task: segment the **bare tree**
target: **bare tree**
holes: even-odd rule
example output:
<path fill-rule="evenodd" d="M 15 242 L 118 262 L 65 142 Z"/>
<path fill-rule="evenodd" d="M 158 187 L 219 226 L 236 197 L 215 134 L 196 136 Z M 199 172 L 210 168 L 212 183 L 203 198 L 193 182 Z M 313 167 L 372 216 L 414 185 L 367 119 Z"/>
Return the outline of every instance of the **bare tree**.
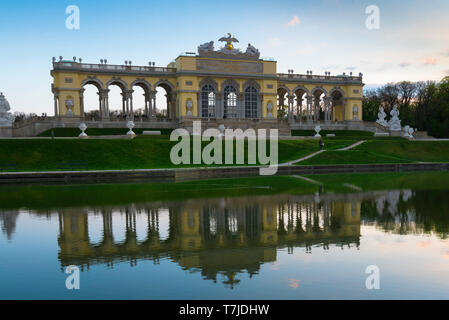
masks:
<path fill-rule="evenodd" d="M 390 111 L 393 107 L 393 106 L 397 104 L 399 100 L 399 91 L 400 93 L 398 86 L 394 83 L 390 83 L 379 89 L 378 95 L 384 105 L 386 111 Z"/>

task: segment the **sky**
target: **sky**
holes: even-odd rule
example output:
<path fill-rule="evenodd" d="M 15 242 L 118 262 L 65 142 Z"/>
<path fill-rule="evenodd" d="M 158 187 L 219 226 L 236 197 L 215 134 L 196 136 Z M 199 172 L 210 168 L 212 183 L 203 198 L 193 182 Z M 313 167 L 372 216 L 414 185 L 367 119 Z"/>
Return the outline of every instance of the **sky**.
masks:
<path fill-rule="evenodd" d="M 278 73 L 293 69 L 296 74 L 311 70 L 317 75 L 329 70 L 333 75 L 352 72 L 356 74 L 362 71 L 367 89 L 394 81 L 440 80 L 449 74 L 449 1 L 445 0 L 339 0 L 211 1 L 161 1 L 45 0 L 40 1 L 2 0 L 0 20 L 0 91 L 4 93 L 14 111 L 53 114 L 52 79 L 50 75 L 52 57 L 81 57 L 85 63 L 99 63 L 99 59 L 106 58 L 110 64 L 122 64 L 126 60 L 131 60 L 134 65 L 148 65 L 148 61 L 155 61 L 157 66 L 166 66 L 182 52 L 196 52 L 198 45 L 213 40 L 218 48 L 218 39 L 230 32 L 241 42 L 237 46 L 244 50 L 249 42 L 260 50 L 262 57 L 273 57 L 277 62 Z M 80 11 L 80 30 L 66 29 L 66 8 L 71 5 L 77 5 Z M 372 4 L 379 8 L 379 29 L 367 28 L 366 21 L 371 21 L 372 12 L 366 13 L 366 8 Z M 93 87 L 86 90 L 86 109 L 98 102 Z M 110 94 L 110 105 L 118 109 L 121 103 L 118 88 L 114 88 Z M 135 106 L 143 105 L 143 97 L 135 98 Z M 160 92 L 158 102 L 163 98 Z"/>

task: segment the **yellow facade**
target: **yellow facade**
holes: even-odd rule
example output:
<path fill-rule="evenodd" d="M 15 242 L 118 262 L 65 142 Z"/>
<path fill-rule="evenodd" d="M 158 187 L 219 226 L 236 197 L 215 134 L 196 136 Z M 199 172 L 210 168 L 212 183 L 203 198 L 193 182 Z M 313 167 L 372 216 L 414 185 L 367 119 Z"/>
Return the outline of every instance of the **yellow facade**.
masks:
<path fill-rule="evenodd" d="M 237 54 L 228 54 L 224 51 L 203 50 L 198 53 L 181 55 L 166 68 L 125 65 L 95 64 L 89 64 L 79 61 L 53 60 L 53 69 L 51 73 L 53 80 L 52 88 L 55 98 L 55 115 L 61 117 L 84 117 L 83 89 L 85 85 L 92 84 L 97 87 L 99 96 L 99 109 L 101 120 L 108 121 L 110 116 L 109 112 L 108 89 L 112 84 L 121 87 L 123 98 L 123 112 L 127 118 L 135 118 L 132 99 L 133 87 L 140 86 L 145 90 L 145 121 L 150 121 L 156 117 L 158 110 L 155 97 L 156 87 L 163 87 L 167 93 L 167 108 L 166 117 L 174 121 L 187 118 L 191 119 L 198 118 L 231 119 L 231 118 L 259 120 L 276 119 L 296 123 L 325 121 L 331 123 L 337 121 L 361 121 L 363 88 L 362 75 L 321 76 L 309 74 L 278 74 L 276 61 L 265 59 L 259 59 L 258 54 L 238 52 Z M 208 103 L 204 90 L 208 84 L 213 93 Z M 283 119 L 277 111 L 285 109 L 288 115 Z M 319 115 L 324 111 L 324 117 Z"/>

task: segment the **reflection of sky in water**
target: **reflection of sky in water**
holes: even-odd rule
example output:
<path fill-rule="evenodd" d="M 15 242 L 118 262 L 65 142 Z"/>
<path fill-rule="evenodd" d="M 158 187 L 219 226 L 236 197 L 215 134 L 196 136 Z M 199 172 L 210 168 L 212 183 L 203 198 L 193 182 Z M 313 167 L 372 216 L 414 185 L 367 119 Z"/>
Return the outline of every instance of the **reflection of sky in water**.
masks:
<path fill-rule="evenodd" d="M 3 212 L 0 220 L 3 232 L 0 236 L 0 298 L 161 298 L 248 299 L 383 298 L 449 298 L 449 242 L 441 231 L 447 220 L 435 214 L 436 209 L 422 203 L 428 195 L 406 191 L 354 197 L 337 195 L 324 197 L 317 204 L 312 197 L 297 198 L 284 196 L 239 199 L 227 198 L 223 207 L 223 199 L 182 203 L 176 202 L 142 206 L 134 205 L 118 208 L 63 209 L 56 211 L 19 211 Z M 66 274 L 62 273 L 62 267 L 72 262 L 83 266 L 80 291 L 69 291 L 65 289 Z M 370 265 L 378 265 L 381 275 L 381 291 L 372 291 L 365 289 L 365 268 Z M 116 244 L 107 250 L 108 228 L 112 230 L 113 239 Z M 448 203 L 441 204 L 443 209 L 448 207 Z M 107 223 L 112 218 L 112 226 Z"/>

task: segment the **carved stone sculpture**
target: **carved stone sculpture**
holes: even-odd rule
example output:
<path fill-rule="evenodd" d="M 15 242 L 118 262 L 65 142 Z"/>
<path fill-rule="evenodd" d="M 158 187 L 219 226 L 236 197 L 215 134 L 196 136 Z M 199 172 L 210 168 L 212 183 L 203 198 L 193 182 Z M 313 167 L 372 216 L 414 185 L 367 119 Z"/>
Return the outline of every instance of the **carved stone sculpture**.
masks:
<path fill-rule="evenodd" d="M 15 117 L 8 111 L 10 111 L 10 107 L 9 103 L 4 96 L 3 93 L 0 93 L 0 127 L 11 127 L 15 119 Z"/>
<path fill-rule="evenodd" d="M 378 120 L 376 122 L 381 125 L 385 127 L 388 127 L 388 123 L 385 119 L 387 115 L 386 114 L 383 107 L 380 107 L 378 114 Z"/>
<path fill-rule="evenodd" d="M 389 129 L 392 131 L 401 131 L 402 127 L 401 126 L 401 120 L 399 120 L 399 111 L 397 106 L 395 105 L 393 108 L 393 109 L 390 114 L 391 114 L 391 118 L 389 122 Z"/>

